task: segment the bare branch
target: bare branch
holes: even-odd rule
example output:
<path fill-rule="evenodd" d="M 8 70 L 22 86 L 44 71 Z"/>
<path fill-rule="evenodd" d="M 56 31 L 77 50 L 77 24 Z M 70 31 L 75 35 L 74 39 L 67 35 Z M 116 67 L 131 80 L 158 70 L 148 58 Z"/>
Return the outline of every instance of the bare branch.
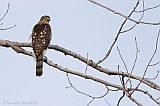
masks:
<path fill-rule="evenodd" d="M 66 88 L 72 88 L 77 92 L 86 96 L 93 98 L 94 97 L 90 95 L 80 91 L 76 89 L 72 83 L 71 83 L 68 73 L 66 73 L 67 79 L 70 85 L 70 86 Z"/>
<path fill-rule="evenodd" d="M 102 59 L 98 60 L 97 64 L 96 62 L 97 65 L 101 63 L 106 59 L 107 59 L 107 58 L 110 54 L 119 37 L 121 33 L 125 33 L 123 32 L 121 32 L 128 19 L 129 18 L 126 18 L 121 25 L 117 34 L 111 46 L 104 57 Z M 131 16 L 134 12 L 136 8 L 137 8 L 139 4 L 139 0 L 138 1 L 133 9 L 128 16 L 128 17 L 132 17 Z"/>
<path fill-rule="evenodd" d="M 88 68 L 88 64 L 87 66 L 86 64 L 85 73 L 87 73 Z M 87 54 L 87 60 L 88 58 L 88 52 Z"/>
<path fill-rule="evenodd" d="M 8 2 L 8 6 L 7 9 L 5 13 L 0 20 L 0 22 L 4 19 L 7 14 L 9 10 L 10 4 Z"/>
<path fill-rule="evenodd" d="M 123 87 L 123 89 L 125 89 L 124 78 L 124 77 L 123 75 L 121 79 L 121 76 L 119 76 L 121 83 Z M 121 97 L 119 99 L 117 103 L 117 106 L 121 105 L 120 104 L 120 101 L 124 98 L 125 94 L 124 90 L 123 93 Z M 120 69 L 119 65 L 118 64 L 118 73 Z"/>
<path fill-rule="evenodd" d="M 133 22 L 137 24 L 141 24 L 154 25 L 160 25 L 160 22 L 154 22 L 156 23 L 148 22 L 138 21 L 128 17 L 128 16 L 125 15 L 112 9 L 97 2 L 93 0 L 87 0 L 89 1 L 105 9 L 106 9 L 111 12 L 120 16 Z"/>
<path fill-rule="evenodd" d="M 140 103 L 127 92 L 125 92 L 126 96 L 129 98 L 135 103 L 139 106 L 142 106 L 142 104 Z"/>
<path fill-rule="evenodd" d="M 88 106 L 93 102 L 94 98 L 92 98 L 86 106 Z"/>
<path fill-rule="evenodd" d="M 153 64 L 149 64 L 149 66 L 154 66 L 160 64 L 160 60 L 159 62 Z"/>
<path fill-rule="evenodd" d="M 5 13 L 0 20 L 0 22 L 4 19 L 9 11 L 10 4 L 8 2 L 8 6 L 7 9 Z M 14 28 L 16 25 L 13 25 L 13 26 L 5 28 L 0 28 L 0 30 L 6 30 Z M 4 24 L 2 23 L 0 23 L 0 26 Z"/>
<path fill-rule="evenodd" d="M 52 62 L 52 61 L 47 59 L 47 57 L 44 57 L 44 62 L 48 64 L 48 65 L 58 69 L 61 71 L 75 75 L 82 77 L 86 79 L 88 79 L 104 84 L 106 86 L 110 86 L 111 84 L 111 86 L 116 88 L 121 89 L 121 86 L 117 85 L 118 84 L 113 84 L 98 78 L 94 77 L 93 76 L 78 72 L 79 71 L 75 71 L 65 68 L 64 68 L 61 66 Z M 9 47 L 13 48 L 12 49 L 18 53 L 19 53 L 30 56 L 34 57 L 34 53 L 32 52 L 27 51 L 24 49 L 23 49 L 20 47 L 13 45 Z M 27 44 L 26 44 L 27 46 L 29 45 Z M 22 42 L 21 44 L 23 44 Z"/>
<path fill-rule="evenodd" d="M 160 7 L 160 4 L 152 7 L 150 7 L 149 8 L 142 10 L 138 11 L 134 11 L 137 13 L 144 12 L 146 11 L 155 9 Z"/>
<path fill-rule="evenodd" d="M 158 100 L 153 97 L 149 92 L 144 90 L 135 88 L 133 89 L 134 88 L 129 88 L 128 91 L 131 91 L 140 92 L 146 95 L 150 98 L 155 102 L 160 105 L 160 101 L 159 103 Z"/>
<path fill-rule="evenodd" d="M 135 59 L 132 67 L 131 73 L 133 73 L 133 71 L 135 67 L 138 57 L 138 54 L 140 50 L 138 49 L 138 45 L 136 37 L 135 38 L 136 51 Z"/>
<path fill-rule="evenodd" d="M 118 101 L 117 106 L 121 105 L 120 104 L 120 101 L 124 98 L 125 94 L 124 91 L 123 93 L 119 100 Z"/>
<path fill-rule="evenodd" d="M 121 71 L 118 72 L 114 71 L 111 70 L 98 65 L 96 65 L 96 63 L 91 60 L 89 60 L 81 55 L 71 51 L 71 50 L 66 49 L 57 45 L 51 45 L 50 43 L 49 48 L 49 49 L 53 49 L 60 52 L 65 53 L 63 54 L 71 56 L 85 63 L 91 67 L 95 69 L 100 72 L 104 73 L 108 75 L 112 75 L 116 76 L 118 75 L 119 77 L 119 75 L 132 78 L 133 79 L 139 80 L 140 81 L 150 87 L 159 91 L 160 91 L 160 86 L 159 86 L 156 84 L 150 81 L 138 76 L 128 73 Z M 31 43 L 25 43 L 13 42 L 6 40 L 0 40 L 0 46 L 7 47 L 11 47 L 12 45 L 22 47 L 31 47 Z M 53 65 L 54 68 L 57 65 Z M 75 72 L 74 74 L 76 74 Z M 85 77 L 85 74 L 84 75 Z"/>
<path fill-rule="evenodd" d="M 121 90 L 123 90 L 123 94 L 118 101 L 117 106 L 119 106 L 120 102 L 124 97 L 125 95 L 131 100 L 139 106 L 142 106 L 142 104 L 138 102 L 135 98 L 131 97 L 131 95 L 130 95 L 128 90 L 125 86 L 124 76 L 122 76 L 121 80 L 120 78 L 123 89 Z M 119 72 L 119 68 L 118 66 L 118 70 Z"/>
<path fill-rule="evenodd" d="M 154 80 L 158 78 L 159 74 L 159 70 L 158 69 L 156 76 L 152 78 L 146 78 L 144 79 L 150 80 Z"/>
<path fill-rule="evenodd" d="M 126 30 L 120 32 L 123 33 L 128 32 L 135 28 L 137 26 L 136 22 L 132 27 Z M 142 20 L 144 15 L 144 10 L 142 13 L 142 14 L 139 20 L 137 21 L 141 21 Z M 144 5 L 144 0 L 143 1 L 143 11 L 145 8 Z M 134 8 L 133 12 L 137 11 L 135 9 L 137 8 Z M 137 4 L 137 6 L 138 6 L 138 5 Z"/>
<path fill-rule="evenodd" d="M 0 30 L 6 30 L 11 29 L 17 26 L 16 25 L 9 27 L 5 28 L 1 28 Z"/>
<path fill-rule="evenodd" d="M 144 78 L 148 68 L 155 55 L 157 52 L 159 39 L 160 33 L 160 27 L 158 33 L 156 40 L 155 48 L 154 52 L 149 61 L 146 67 L 145 71 L 143 75 L 143 79 Z"/>
<path fill-rule="evenodd" d="M 86 58 L 69 50 L 68 50 L 56 45 L 50 45 L 49 48 L 52 49 L 59 51 L 60 51 L 65 54 L 68 55 L 72 56 L 82 61 L 83 61 L 90 66 L 92 66 L 92 67 L 102 72 L 102 71 L 109 74 L 107 75 L 119 75 L 123 76 L 132 78 L 143 82 L 145 84 L 153 88 L 154 89 L 160 90 L 160 86 L 159 86 L 152 82 L 148 80 L 134 75 L 129 73 L 121 72 L 112 72 L 108 70 L 110 72 L 106 72 L 108 71 L 106 69 L 101 67 L 102 66 L 99 66 L 93 67 L 94 65 L 90 65 L 92 64 L 90 63 L 95 64 L 93 61 L 89 60 L 87 60 L 87 62 L 84 61 Z M 122 86 L 120 86 L 116 84 L 110 83 L 101 79 L 97 78 L 93 76 L 78 72 L 79 71 L 75 71 L 65 68 L 64 68 L 61 66 L 57 64 L 56 64 L 49 60 L 45 57 L 44 59 L 44 63 L 45 62 L 49 65 L 60 70 L 61 71 L 72 74 L 78 76 L 82 77 L 83 78 L 92 80 L 105 85 L 105 86 L 109 86 L 115 88 L 119 90 L 121 90 L 125 91 L 126 96 L 128 96 L 131 100 L 137 104 L 139 104 L 139 102 L 132 97 L 131 98 L 131 94 L 127 93 L 129 89 L 124 90 L 124 87 Z M 20 53 L 31 56 L 33 56 L 35 55 L 31 52 L 29 52 L 21 48 L 22 47 L 31 47 L 31 44 L 29 43 L 21 43 L 8 41 L 0 40 L 0 45 L 4 47 L 12 47 L 14 51 L 15 50 L 18 53 Z M 133 90 L 138 91 L 137 87 L 136 89 Z M 160 102 L 155 102 L 158 103 Z"/>
<path fill-rule="evenodd" d="M 76 92 L 89 97 L 93 99 L 86 105 L 88 106 L 92 103 L 90 102 L 93 102 L 93 100 L 103 98 L 108 94 L 109 90 L 108 87 L 106 93 L 101 96 L 94 96 L 90 95 L 78 90 L 79 89 L 76 89 L 74 85 L 72 83 L 69 77 L 68 73 L 65 75 L 67 75 L 67 79 L 70 85 L 70 86 L 66 88 L 71 88 L 72 87 Z"/>
<path fill-rule="evenodd" d="M 127 72 L 128 74 L 129 72 L 127 66 L 124 60 L 118 47 L 117 45 L 117 49 L 120 57 L 124 65 Z"/>
<path fill-rule="evenodd" d="M 103 98 L 107 104 L 109 106 L 111 106 L 105 98 L 104 96 Z"/>
<path fill-rule="evenodd" d="M 147 72 L 149 66 L 154 57 L 157 52 L 158 45 L 160 33 L 160 27 L 158 33 L 156 40 L 155 49 L 152 56 L 151 57 L 147 65 L 143 75 L 142 79 L 145 79 L 145 76 Z M 138 88 L 142 82 L 143 81 L 140 81 L 137 86 L 136 88 Z M 131 95 L 135 92 L 133 91 L 132 91 Z M 148 79 L 147 81 L 149 81 Z"/>

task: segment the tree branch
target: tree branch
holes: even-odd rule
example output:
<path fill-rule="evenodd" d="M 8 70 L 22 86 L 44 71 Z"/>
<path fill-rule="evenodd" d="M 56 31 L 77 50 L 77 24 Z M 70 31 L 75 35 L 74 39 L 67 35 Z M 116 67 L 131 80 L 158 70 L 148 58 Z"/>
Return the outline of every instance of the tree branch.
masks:
<path fill-rule="evenodd" d="M 159 86 L 151 81 L 148 80 L 138 76 L 128 73 L 121 71 L 118 72 L 114 71 L 111 70 L 103 67 L 99 65 L 95 65 L 97 64 L 92 60 L 89 60 L 81 55 L 77 53 L 73 52 L 70 50 L 64 48 L 57 45 L 53 45 L 51 43 L 48 48 L 51 49 L 53 49 L 60 52 L 65 53 L 63 54 L 68 55 L 77 59 L 85 63 L 91 67 L 95 69 L 100 72 L 104 73 L 108 75 L 112 75 L 117 76 L 117 75 L 133 78 L 131 79 L 135 79 L 139 81 L 140 81 L 150 87 L 156 90 L 160 91 L 160 86 Z M 7 47 L 12 47 L 12 45 L 20 47 L 31 47 L 31 43 L 15 42 L 14 42 L 7 40 L 0 40 L 0 46 Z M 52 66 L 56 66 L 55 64 Z M 77 73 L 73 73 L 71 74 L 75 74 Z"/>
<path fill-rule="evenodd" d="M 1 22 L 6 16 L 9 11 L 10 5 L 8 2 L 8 6 L 6 11 L 2 17 L 3 18 L 0 18 L 0 26 L 4 24 L 2 23 Z M 13 26 L 5 28 L 0 28 L 0 30 L 6 30 L 14 28 L 16 25 L 13 25 Z"/>
<path fill-rule="evenodd" d="M 121 33 L 123 33 L 129 31 L 134 28 L 137 24 L 136 24 L 131 28 L 127 30 L 123 31 L 122 30 L 128 19 L 129 18 L 126 18 L 121 25 L 115 38 L 112 44 L 111 45 L 111 46 L 105 55 L 102 59 L 98 60 L 97 64 L 96 62 L 97 65 L 101 63 L 105 60 L 107 59 L 111 52 L 114 46 L 118 40 L 119 37 Z M 138 7 L 139 3 L 140 0 L 138 0 L 135 6 L 132 11 L 131 11 L 127 17 L 131 17 L 137 7 Z M 143 15 L 142 14 L 142 16 L 143 16 Z"/>
<path fill-rule="evenodd" d="M 133 22 L 137 24 L 141 24 L 154 25 L 160 25 L 160 22 L 154 22 L 156 23 L 148 22 L 138 21 L 128 17 L 128 16 L 125 15 L 117 11 L 112 9 L 97 2 L 93 0 L 88 0 L 88 1 L 101 7 L 111 12 L 120 16 Z"/>

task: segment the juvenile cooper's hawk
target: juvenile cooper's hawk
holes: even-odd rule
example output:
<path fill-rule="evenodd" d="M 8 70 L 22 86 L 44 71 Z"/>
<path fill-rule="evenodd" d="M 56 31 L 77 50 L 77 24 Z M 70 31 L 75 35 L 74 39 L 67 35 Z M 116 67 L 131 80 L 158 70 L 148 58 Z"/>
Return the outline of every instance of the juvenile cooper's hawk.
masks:
<path fill-rule="evenodd" d="M 32 33 L 32 46 L 36 59 L 36 76 L 41 76 L 43 72 L 43 62 L 44 52 L 47 48 L 50 42 L 51 38 L 51 28 L 49 24 L 50 18 L 49 16 L 42 16 L 38 23 L 34 26 Z"/>

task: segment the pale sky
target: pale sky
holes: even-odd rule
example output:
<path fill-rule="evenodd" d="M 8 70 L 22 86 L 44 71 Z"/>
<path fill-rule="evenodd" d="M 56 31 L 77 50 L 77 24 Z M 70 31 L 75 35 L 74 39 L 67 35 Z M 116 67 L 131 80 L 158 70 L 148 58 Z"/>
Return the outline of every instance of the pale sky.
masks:
<path fill-rule="evenodd" d="M 80 54 L 84 56 L 88 55 L 89 59 L 96 61 L 103 57 L 113 41 L 117 33 L 120 26 L 124 19 L 121 17 L 105 10 L 85 0 L 33 0 L 0 0 L 0 19 L 7 9 L 7 4 L 10 3 L 10 8 L 7 15 L 3 21 L 3 24 L 0 28 L 10 27 L 8 26 L 17 25 L 14 28 L 6 31 L 0 31 L 0 39 L 23 42 L 30 42 L 29 37 L 31 34 L 33 26 L 36 24 L 42 15 L 48 15 L 52 18 L 50 24 L 52 28 L 53 37 L 52 38 L 51 44 L 56 44 Z M 0 106 L 24 106 L 23 102 L 33 102 L 33 104 L 25 104 L 25 106 L 85 106 L 92 99 L 88 97 L 78 93 L 74 90 L 72 88 L 66 89 L 69 85 L 66 75 L 67 74 L 49 66 L 44 63 L 43 72 L 43 76 L 38 79 L 35 75 L 35 61 L 30 57 L 20 54 L 15 53 L 12 49 L 0 47 L 0 59 L 1 57 L 0 66 Z M 129 69 L 131 69 L 135 58 L 135 51 L 136 53 L 134 38 L 137 37 L 138 45 L 140 51 L 134 73 L 142 77 L 145 68 L 153 52 L 158 31 L 159 26 L 138 25 L 136 28 L 129 32 L 121 35 L 112 52 L 108 59 L 100 65 L 109 69 L 116 71 L 119 64 L 122 70 L 125 70 L 124 66 L 118 54 L 116 47 L 119 47 Z M 47 57 L 54 62 L 63 66 L 84 73 L 86 65 L 79 61 L 69 56 L 66 56 L 59 52 L 52 50 L 48 50 L 46 54 Z M 70 75 L 71 80 L 77 89 L 88 94 L 95 96 L 103 95 L 106 91 L 105 86 L 92 81 L 81 78 L 76 76 Z M 115 0 L 96 0 L 99 2 L 109 7 L 126 15 L 132 10 L 137 0 L 130 1 L 126 0 L 119 1 Z M 160 8 L 146 12 L 143 21 L 156 22 L 160 21 L 160 13 L 159 15 Z M 102 78 L 113 83 L 119 83 L 119 77 L 112 77 L 100 73 L 89 67 L 88 74 Z M 123 92 L 111 92 L 105 97 L 110 106 L 115 106 L 118 100 L 121 96 Z M 152 100 L 140 93 L 133 95 L 145 106 L 157 105 Z M 103 99 L 95 99 L 89 106 L 109 106 Z M 150 78 L 156 76 L 157 70 L 160 69 L 160 65 L 158 65 L 154 68 L 150 68 L 146 76 Z M 160 4 L 160 0 L 145 0 L 145 7 L 151 7 Z M 121 102 L 121 106 L 136 106 L 133 102 L 126 97 Z M 160 61 L 160 46 L 152 63 Z M 149 90 L 157 98 L 160 92 L 151 89 L 148 86 L 145 90 Z M 5 104 L 4 101 L 16 102 L 18 104 Z M 134 23 L 128 22 L 124 28 L 128 28 Z M 140 15 L 136 14 L 131 18 L 139 19 Z M 159 85 L 160 76 L 154 81 Z M 31 47 L 26 50 L 32 51 Z M 142 85 L 143 88 L 147 87 Z"/>

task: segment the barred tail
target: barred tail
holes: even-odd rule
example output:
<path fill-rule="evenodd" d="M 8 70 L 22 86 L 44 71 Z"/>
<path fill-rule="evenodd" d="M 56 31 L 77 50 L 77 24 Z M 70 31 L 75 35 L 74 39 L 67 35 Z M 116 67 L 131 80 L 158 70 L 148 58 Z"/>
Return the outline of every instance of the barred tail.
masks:
<path fill-rule="evenodd" d="M 39 77 L 42 75 L 43 71 L 43 55 L 44 54 L 40 55 L 37 57 L 36 58 L 36 76 L 40 76 Z"/>

